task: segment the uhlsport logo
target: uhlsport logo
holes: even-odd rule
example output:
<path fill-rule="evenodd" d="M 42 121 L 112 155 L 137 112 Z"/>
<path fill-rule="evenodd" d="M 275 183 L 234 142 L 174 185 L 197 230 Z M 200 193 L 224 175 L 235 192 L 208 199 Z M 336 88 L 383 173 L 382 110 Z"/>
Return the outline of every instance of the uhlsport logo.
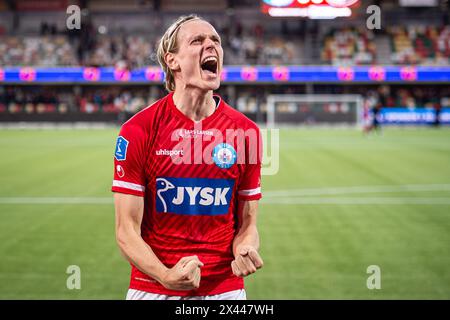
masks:
<path fill-rule="evenodd" d="M 226 143 L 219 143 L 213 150 L 212 157 L 213 155 L 213 160 L 216 165 L 221 168 L 226 169 L 230 168 L 236 161 L 237 156 L 236 153 L 235 149 L 230 145 Z"/>
<path fill-rule="evenodd" d="M 234 179 L 186 178 L 156 177 L 156 211 L 159 213 L 171 213 L 187 215 L 218 215 L 227 214 L 232 196 L 232 192 L 234 184 Z"/>

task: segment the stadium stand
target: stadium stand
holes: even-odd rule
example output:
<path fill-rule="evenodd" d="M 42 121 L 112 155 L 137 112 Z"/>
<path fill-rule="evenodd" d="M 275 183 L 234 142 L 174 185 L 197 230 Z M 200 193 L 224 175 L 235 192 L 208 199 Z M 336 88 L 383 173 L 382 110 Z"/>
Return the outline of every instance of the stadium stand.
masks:
<path fill-rule="evenodd" d="M 199 14 L 213 23 L 221 36 L 225 55 L 224 64 L 244 66 L 255 65 L 285 66 L 292 65 L 325 65 L 348 67 L 377 64 L 450 66 L 450 26 L 447 14 L 440 8 L 405 10 L 392 1 L 383 4 L 383 30 L 370 30 L 365 27 L 365 8 L 372 1 L 365 1 L 348 20 L 319 21 L 300 19 L 279 19 L 266 16 L 259 12 L 258 3 L 253 1 L 210 1 L 186 0 L 113 2 L 106 0 L 83 1 L 82 30 L 67 30 L 65 23 L 67 15 L 58 0 L 43 2 L 38 6 L 30 1 L 18 1 L 16 8 L 11 7 L 10 1 L 0 0 L 0 82 L 1 68 L 11 66 L 36 66 L 43 67 L 64 66 L 125 67 L 131 69 L 157 65 L 156 50 L 158 38 L 169 24 L 179 15 L 195 5 Z M 0 121 L 5 114 L 46 114 L 59 113 L 108 114 L 133 113 L 156 100 L 165 93 L 161 84 L 135 84 L 123 83 L 107 86 L 103 84 L 56 84 L 10 85 L 0 83 Z M 388 107 L 420 108 L 424 107 L 449 106 L 450 92 L 445 84 L 426 83 L 414 88 L 410 85 L 374 83 L 370 85 L 298 83 L 281 86 L 275 83 L 235 85 L 225 83 L 219 91 L 230 103 L 253 118 L 264 122 L 267 98 L 271 94 L 360 94 L 368 101 Z M 424 15 L 432 17 L 425 26 L 419 22 Z"/>
<path fill-rule="evenodd" d="M 68 41 L 67 37 L 56 35 L 54 36 L 5 36 L 1 37 L 0 46 L 0 65 L 7 66 L 25 65 L 32 66 L 74 66 L 79 65 L 73 45 Z"/>
<path fill-rule="evenodd" d="M 422 26 L 411 25 L 407 26 L 396 26 L 388 28 L 391 36 L 392 60 L 398 64 L 407 64 L 448 65 L 450 56 L 450 26 Z"/>
<path fill-rule="evenodd" d="M 156 36 L 151 36 L 143 34 L 104 35 L 100 34 L 90 35 L 91 45 L 87 45 L 79 40 L 73 41 L 66 35 L 36 36 L 0 36 L 0 65 L 7 66 L 32 65 L 37 66 L 76 66 L 80 65 L 99 66 L 110 66 L 122 61 L 130 68 L 136 68 L 156 64 L 155 52 L 158 40 Z M 261 38 L 246 32 L 243 36 L 233 35 L 224 38 L 225 64 L 231 64 L 242 65 L 247 63 L 267 65 L 288 64 L 293 64 L 298 53 L 292 40 L 287 40 L 279 36 Z"/>
<path fill-rule="evenodd" d="M 322 61 L 336 65 L 354 65 L 371 64 L 376 62 L 376 47 L 374 41 L 374 33 L 362 27 L 361 28 L 347 27 L 348 28 L 337 29 L 333 29 L 329 31 L 324 40 L 324 44 L 322 54 Z"/>
<path fill-rule="evenodd" d="M 102 66 L 115 65 L 121 62 L 126 64 L 128 68 L 137 68 L 152 64 L 151 55 L 155 52 L 157 38 L 150 40 L 143 35 L 133 35 L 129 36 L 96 36 L 94 47 L 85 54 L 86 56 L 83 64 L 94 66 Z"/>

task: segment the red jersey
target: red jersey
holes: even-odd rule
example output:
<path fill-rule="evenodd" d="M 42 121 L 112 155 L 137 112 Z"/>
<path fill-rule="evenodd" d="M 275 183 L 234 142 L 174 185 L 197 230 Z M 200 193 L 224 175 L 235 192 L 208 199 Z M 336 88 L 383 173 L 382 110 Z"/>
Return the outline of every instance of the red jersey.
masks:
<path fill-rule="evenodd" d="M 233 260 L 232 245 L 237 229 L 237 200 L 257 200 L 261 198 L 260 178 L 262 153 L 260 133 L 255 123 L 228 105 L 218 96 L 214 96 L 217 106 L 213 114 L 199 122 L 194 122 L 177 109 L 173 101 L 173 92 L 135 115 L 122 126 L 117 142 L 114 158 L 115 167 L 112 191 L 144 197 L 144 211 L 140 234 L 164 265 L 170 268 L 184 256 L 197 255 L 204 265 L 201 269 L 201 280 L 198 290 L 176 291 L 167 289 L 132 265 L 130 288 L 159 294 L 187 296 L 211 295 L 244 288 L 243 279 L 232 274 L 231 264 Z"/>

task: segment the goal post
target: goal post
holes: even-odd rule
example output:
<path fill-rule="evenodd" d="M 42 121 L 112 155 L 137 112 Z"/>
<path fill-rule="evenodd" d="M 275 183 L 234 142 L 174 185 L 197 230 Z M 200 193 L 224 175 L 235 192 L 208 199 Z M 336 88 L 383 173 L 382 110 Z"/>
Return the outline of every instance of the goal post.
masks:
<path fill-rule="evenodd" d="M 363 119 L 363 98 L 361 95 L 339 94 L 277 94 L 273 95 L 269 95 L 267 99 L 267 128 L 273 128 L 283 126 L 306 125 L 340 125 L 357 126 L 361 124 Z"/>

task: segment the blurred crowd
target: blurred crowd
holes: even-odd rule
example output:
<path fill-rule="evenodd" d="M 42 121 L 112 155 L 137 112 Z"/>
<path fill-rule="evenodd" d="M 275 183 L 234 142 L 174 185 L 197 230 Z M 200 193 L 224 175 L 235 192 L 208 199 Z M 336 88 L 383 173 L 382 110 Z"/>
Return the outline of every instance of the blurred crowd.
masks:
<path fill-rule="evenodd" d="M 378 35 L 379 40 L 383 37 L 388 40 L 388 52 L 376 47 L 376 37 L 374 32 L 364 27 L 354 27 L 336 28 L 332 29 L 325 35 L 321 55 L 322 61 L 336 65 L 364 65 L 376 63 L 407 64 L 446 65 L 450 65 L 450 26 L 425 26 L 409 25 L 405 26 L 391 26 L 387 28 L 387 33 L 383 36 Z"/>
<path fill-rule="evenodd" d="M 367 28 L 347 27 L 332 28 L 320 36 L 320 56 L 314 57 L 314 50 L 307 51 L 313 56 L 307 57 L 303 49 L 306 45 L 301 35 L 289 33 L 283 34 L 270 33 L 261 25 L 257 24 L 251 27 L 244 27 L 237 21 L 232 27 L 228 26 L 218 27 L 225 53 L 224 64 L 235 65 L 255 64 L 262 65 L 298 64 L 304 61 L 320 64 L 349 65 L 365 65 L 374 63 L 450 65 L 450 26 L 393 26 L 388 28 L 386 33 L 382 35 L 376 34 Z M 94 29 L 90 24 L 81 31 L 65 32 L 58 32 L 55 26 L 47 25 L 41 27 L 41 34 L 33 36 L 17 35 L 0 35 L 0 66 L 21 65 L 62 66 L 113 66 L 119 63 L 130 68 L 134 68 L 157 64 L 156 51 L 159 35 L 153 33 L 145 34 L 129 34 L 123 31 L 111 33 L 106 27 Z M 388 48 L 377 48 L 377 40 L 386 39 Z"/>
<path fill-rule="evenodd" d="M 322 54 L 322 60 L 337 65 L 358 65 L 371 64 L 376 62 L 376 47 L 374 41 L 374 33 L 364 27 L 359 28 L 353 27 L 348 27 L 346 28 L 332 29 L 326 35 L 324 39 Z"/>
<path fill-rule="evenodd" d="M 412 87 L 392 87 L 386 85 L 378 87 L 375 91 L 375 89 L 368 90 L 365 95 L 365 102 L 369 108 L 378 107 L 404 107 L 412 109 L 415 108 L 433 108 L 450 107 L 450 89 L 448 86 L 440 87 L 424 87 L 420 86 Z"/>
<path fill-rule="evenodd" d="M 162 88 L 154 87 L 151 91 L 147 88 L 132 89 L 117 87 L 81 87 L 77 86 L 72 88 L 65 87 L 56 89 L 53 87 L 32 87 L 30 88 L 9 86 L 5 87 L 0 86 L 0 112 L 17 113 L 47 113 L 51 112 L 66 113 L 74 112 L 89 113 L 118 113 L 122 112 L 135 113 L 144 107 L 149 105 L 163 95 Z"/>
<path fill-rule="evenodd" d="M 64 113 L 71 112 L 94 113 L 114 113 L 127 112 L 132 114 L 151 104 L 166 94 L 162 87 L 121 87 L 117 86 L 105 87 L 63 87 L 56 89 L 52 87 L 26 87 L 0 86 L 0 112 L 16 113 L 20 112 L 31 113 L 42 113 L 55 112 Z M 450 107 L 450 88 L 446 86 L 420 86 L 414 87 L 382 85 L 378 87 L 372 86 L 358 86 L 350 89 L 337 86 L 325 86 L 317 88 L 317 93 L 324 94 L 361 94 L 364 98 L 366 106 L 370 108 L 377 107 L 435 108 Z M 254 113 L 258 111 L 265 112 L 267 98 L 268 94 L 291 94 L 304 93 L 301 87 L 290 87 L 285 86 L 277 88 L 241 87 L 238 95 L 230 96 L 225 88 L 219 89 L 219 94 L 230 104 L 243 112 Z"/>
<path fill-rule="evenodd" d="M 449 65 L 450 49 L 450 25 L 440 27 L 430 26 L 420 26 L 410 25 L 405 27 L 398 26 L 389 28 L 389 32 L 391 39 L 392 60 L 396 63 L 401 64 L 413 64 L 420 63 L 444 65 Z"/>
<path fill-rule="evenodd" d="M 0 37 L 0 66 L 7 66 L 25 65 L 34 66 L 67 66 L 78 65 L 78 61 L 76 57 L 74 48 L 70 42 L 68 42 L 67 37 L 60 35 L 44 36 L 4 36 Z"/>
<path fill-rule="evenodd" d="M 41 29 L 40 35 L 31 36 L 25 35 L 16 36 L 8 35 L 0 36 L 0 66 L 26 65 L 53 66 L 112 66 L 120 64 L 129 68 L 135 68 L 157 64 L 156 51 L 159 38 L 154 34 L 128 34 L 124 32 L 109 34 L 106 27 L 95 29 L 90 25 L 86 26 L 83 31 L 63 32 L 58 32 L 55 26 L 45 24 Z M 232 28 L 225 27 L 218 30 L 221 36 L 225 54 L 225 64 L 262 64 L 266 65 L 291 64 L 296 62 L 295 58 L 299 54 L 295 50 L 294 41 L 288 38 L 266 33 L 261 25 L 256 25 L 251 28 L 244 28 L 238 23 Z"/>
<path fill-rule="evenodd" d="M 258 24 L 246 30 L 239 22 L 231 29 L 226 27 L 218 30 L 222 38 L 222 44 L 224 48 L 224 64 L 244 65 L 246 64 L 269 65 L 292 64 L 298 62 L 299 51 L 295 44 L 296 39 L 291 36 L 268 35 L 266 31 L 262 25 Z"/>
<path fill-rule="evenodd" d="M 116 65 L 121 63 L 125 65 L 129 68 L 136 68 L 141 67 L 155 63 L 151 60 L 152 56 L 156 49 L 156 40 L 148 39 L 144 36 L 101 36 L 96 38 L 96 40 L 92 50 L 84 52 L 82 58 L 83 64 L 93 66 L 107 66 Z"/>

